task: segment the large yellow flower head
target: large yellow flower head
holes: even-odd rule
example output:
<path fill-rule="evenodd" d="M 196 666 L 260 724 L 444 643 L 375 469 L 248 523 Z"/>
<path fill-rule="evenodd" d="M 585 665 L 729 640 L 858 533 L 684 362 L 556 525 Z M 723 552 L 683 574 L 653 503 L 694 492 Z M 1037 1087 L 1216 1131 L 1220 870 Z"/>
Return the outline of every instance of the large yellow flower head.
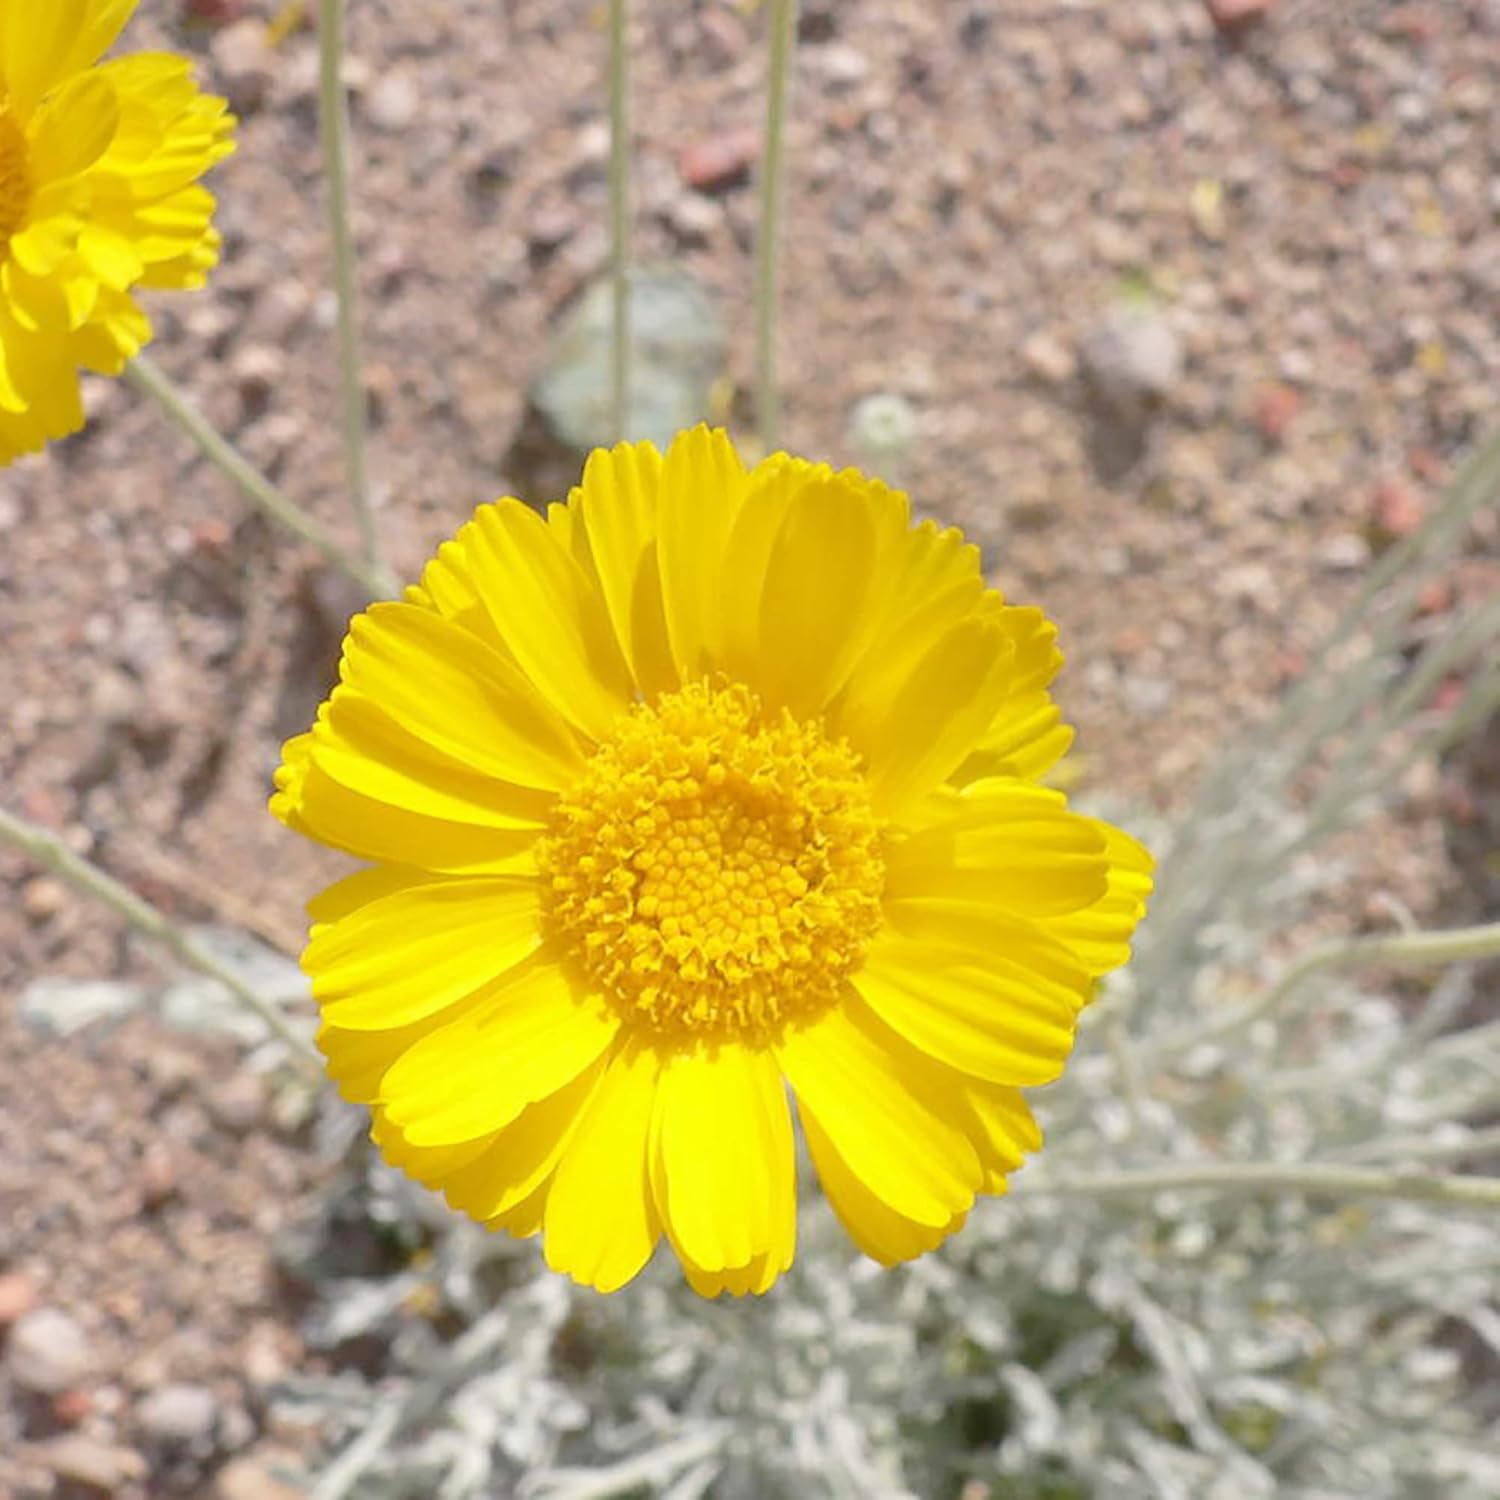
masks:
<path fill-rule="evenodd" d="M 906 498 L 874 480 L 777 454 L 747 473 L 725 435 L 701 428 L 680 437 L 664 459 L 649 443 L 593 453 L 578 488 L 544 518 L 513 499 L 482 506 L 400 602 L 377 604 L 351 623 L 337 686 L 310 732 L 287 743 L 271 808 L 288 826 L 374 863 L 318 896 L 304 962 L 323 1016 L 319 1042 L 345 1096 L 372 1108 L 374 1138 L 388 1159 L 477 1219 L 521 1236 L 542 1232 L 548 1264 L 602 1290 L 637 1274 L 664 1233 L 700 1293 L 765 1291 L 793 1259 L 797 1194 L 788 1083 L 826 1196 L 861 1249 L 887 1265 L 925 1252 L 958 1228 L 978 1193 L 997 1193 L 1041 1139 L 1020 1089 L 1057 1078 L 1097 976 L 1123 962 L 1150 885 L 1150 856 L 1132 840 L 1037 783 L 1071 739 L 1046 688 L 1061 663 L 1047 619 L 984 586 L 976 548 L 928 521 L 913 527 Z"/>
<path fill-rule="evenodd" d="M 135 8 L 137 0 L 0 0 L 0 466 L 83 426 L 78 370 L 117 374 L 150 338 L 150 324 L 131 295 L 133 287 L 184 288 L 200 285 L 217 258 L 219 239 L 211 224 L 214 200 L 196 179 L 232 150 L 232 120 L 223 101 L 198 92 L 185 59 L 169 54 L 140 54 L 98 63 Z"/>

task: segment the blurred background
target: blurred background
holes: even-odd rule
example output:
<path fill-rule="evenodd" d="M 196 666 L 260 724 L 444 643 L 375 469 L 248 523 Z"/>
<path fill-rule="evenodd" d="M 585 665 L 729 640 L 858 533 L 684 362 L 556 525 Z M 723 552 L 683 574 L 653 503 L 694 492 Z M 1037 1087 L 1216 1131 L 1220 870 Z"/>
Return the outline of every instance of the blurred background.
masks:
<path fill-rule="evenodd" d="M 1303 678 L 1315 648 L 1382 558 L 1431 518 L 1460 458 L 1495 426 L 1500 365 L 1500 6 L 1493 0 L 803 0 L 791 129 L 783 330 L 786 446 L 880 472 L 981 544 L 993 582 L 1058 619 L 1069 660 L 1059 695 L 1081 734 L 1069 780 L 1148 838 L 1184 816 L 1201 772 Z M 1029 1219 L 1072 1269 L 1026 1262 L 1040 1310 L 1018 1319 L 990 1240 L 872 1284 L 833 1235 L 777 1311 L 689 1305 L 659 1276 L 605 1306 L 546 1278 L 531 1248 L 480 1243 L 360 1158 L 359 1120 L 296 1086 L 266 1043 L 201 982 L 168 980 L 108 912 L 4 853 L 0 862 L 0 1494 L 219 1497 L 717 1495 L 988 1497 L 1495 1495 L 1500 1479 L 1425 1448 L 1361 1474 L 1318 1468 L 1317 1446 L 1354 1450 L 1407 1421 L 1355 1382 L 1329 1399 L 1324 1434 L 1274 1447 L 1313 1366 L 1359 1355 L 1362 1337 L 1255 1354 L 1204 1354 L 1207 1321 L 1185 1310 L 1178 1347 L 1122 1282 L 1092 1287 L 1053 1219 Z M 352 586 L 248 512 L 227 482 L 126 385 L 90 383 L 86 433 L 0 475 L 0 777 L 6 801 L 209 939 L 269 993 L 296 994 L 303 900 L 343 867 L 277 827 L 263 810 L 281 739 L 304 728 L 332 680 Z M 588 0 L 355 0 L 348 60 L 373 470 L 387 550 L 404 578 L 486 498 L 558 498 L 600 429 L 608 145 L 602 8 Z M 154 301 L 155 356 L 286 492 L 348 536 L 316 118 L 316 39 L 295 8 L 261 0 L 144 0 L 124 46 L 184 49 L 241 116 L 239 152 L 215 173 L 225 257 L 205 292 Z M 711 417 L 747 434 L 765 12 L 740 0 L 661 0 L 633 7 L 641 433 Z M 1299 893 L 1294 935 L 1473 922 L 1500 912 L 1500 736 L 1494 718 L 1407 764 Z M 1410 657 L 1500 590 L 1500 528 L 1492 505 L 1421 584 L 1397 653 Z M 1432 1386 L 1445 1412 L 1495 1379 L 1494 1316 L 1412 1336 L 1427 1373 L 1392 1364 L 1393 1383 Z M 692 1362 L 799 1344 L 811 1365 L 757 1370 L 768 1409 Z M 384 1422 L 381 1453 L 337 1490 L 328 1453 Z M 1336 1213 L 1281 1226 L 1327 1251 L 1321 1296 L 1340 1285 Z M 1134 1379 L 1156 1392 L 1082 1442 L 1068 1400 L 1096 1416 Z M 1494 1260 L 1470 1226 L 1473 1308 L 1492 1300 Z M 1493 1022 L 1495 986 L 1480 979 L 1452 1013 Z M 1247 1263 L 1243 1247 L 1203 1282 L 1211 1302 Z M 1464 700 L 1458 669 L 1436 682 L 1428 713 Z M 1217 1231 L 1185 1217 L 1160 1238 L 1196 1234 L 1205 1257 Z M 1238 1395 L 1201 1386 L 1230 1359 Z M 1299 1278 L 1283 1264 L 1246 1305 Z M 1286 1317 L 1318 1321 L 1294 1290 Z"/>

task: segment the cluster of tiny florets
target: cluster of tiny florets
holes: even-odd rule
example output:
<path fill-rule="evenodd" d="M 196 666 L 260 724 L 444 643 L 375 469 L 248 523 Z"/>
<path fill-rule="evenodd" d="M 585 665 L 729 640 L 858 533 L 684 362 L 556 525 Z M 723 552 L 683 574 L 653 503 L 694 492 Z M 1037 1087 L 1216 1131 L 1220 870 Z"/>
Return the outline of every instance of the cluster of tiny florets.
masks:
<path fill-rule="evenodd" d="M 814 722 L 799 722 L 784 711 L 765 713 L 749 689 L 696 683 L 633 710 L 596 754 L 580 783 L 560 799 L 550 834 L 539 846 L 548 926 L 590 980 L 625 1019 L 656 1032 L 710 1038 L 765 1037 L 789 1020 L 813 1016 L 834 1003 L 877 924 L 884 876 L 880 831 L 856 754 Z"/>

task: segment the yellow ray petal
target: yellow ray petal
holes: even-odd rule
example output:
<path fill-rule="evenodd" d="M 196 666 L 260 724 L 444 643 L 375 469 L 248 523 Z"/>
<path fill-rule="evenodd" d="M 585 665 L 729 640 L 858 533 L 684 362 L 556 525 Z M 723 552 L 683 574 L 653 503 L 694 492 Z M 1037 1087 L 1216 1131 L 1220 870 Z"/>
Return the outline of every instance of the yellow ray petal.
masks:
<path fill-rule="evenodd" d="M 120 109 L 115 91 L 97 72 L 76 75 L 40 104 L 28 127 L 28 171 L 32 181 L 50 183 L 79 174 L 93 165 L 107 150 L 119 125 Z"/>
<path fill-rule="evenodd" d="M 727 1292 L 734 1296 L 750 1294 L 762 1295 L 772 1287 L 790 1260 L 780 1265 L 780 1255 L 769 1253 L 754 1258 L 745 1266 L 716 1271 L 706 1271 L 685 1260 L 681 1261 L 684 1274 L 689 1284 L 699 1295 L 710 1299 Z"/>
<path fill-rule="evenodd" d="M 363 859 L 449 873 L 537 874 L 534 854 L 537 830 L 484 827 L 402 810 L 345 787 L 321 770 L 314 760 L 312 734 L 295 737 L 283 747 L 283 763 L 276 773 L 277 790 L 270 801 L 270 811 L 289 827 L 313 839 Z"/>
<path fill-rule="evenodd" d="M 235 120 L 223 99 L 199 92 L 188 59 L 169 53 L 137 53 L 102 63 L 95 74 L 109 84 L 120 101 L 120 126 L 108 151 L 99 163 L 100 209 L 117 218 L 181 192 L 234 150 L 232 135 Z"/>
<path fill-rule="evenodd" d="M 434 1147 L 416 1147 L 410 1144 L 380 1110 L 376 1109 L 372 1115 L 371 1138 L 386 1161 L 428 1188 L 439 1189 L 445 1181 L 490 1147 L 490 1138 L 486 1137 L 453 1145 Z"/>
<path fill-rule="evenodd" d="M 325 888 L 306 903 L 306 911 L 314 932 L 323 925 L 338 921 L 371 902 L 424 881 L 439 880 L 443 877 L 398 866 L 377 865 L 359 869 Z"/>
<path fill-rule="evenodd" d="M 966 1210 L 953 1213 L 938 1224 L 930 1225 L 904 1217 L 876 1195 L 846 1162 L 815 1118 L 803 1106 L 799 1111 L 813 1164 L 828 1202 L 855 1243 L 867 1255 L 887 1268 L 930 1251 L 964 1225 Z"/>
<path fill-rule="evenodd" d="M 441 1010 L 484 987 L 531 955 L 541 944 L 539 893 L 535 882 L 512 878 L 420 880 L 365 904 L 344 918 L 318 927 L 300 960 L 327 1022 L 349 1029 L 382 1029 L 405 1025 Z"/>
<path fill-rule="evenodd" d="M 114 40 L 134 9 L 138 0 L 40 0 L 36 3 L 9 3 L 0 8 L 0 76 L 4 77 L 12 108 L 25 118 L 50 89 L 93 63 Z"/>
<path fill-rule="evenodd" d="M 779 1068 L 770 1052 L 726 1043 L 669 1056 L 661 1067 L 653 1129 L 653 1148 L 659 1158 L 657 1207 L 675 1249 L 705 1273 L 737 1268 L 773 1251 L 780 1257 L 790 1250 L 785 1240 L 789 1208 L 794 1196 L 795 1166 L 789 1115 Z"/>
<path fill-rule="evenodd" d="M 892 816 L 947 777 L 966 759 L 1003 700 L 1011 665 L 1011 646 L 995 622 L 972 616 L 956 622 L 920 657 L 892 698 L 890 710 L 880 728 L 866 739 L 850 736 L 866 756 L 876 809 Z"/>
<path fill-rule="evenodd" d="M 314 731 L 311 758 L 321 772 L 348 789 L 377 803 L 430 818 L 500 829 L 536 830 L 545 826 L 556 799 L 555 793 L 522 786 L 478 773 L 408 731 L 386 714 L 379 701 L 342 684 L 327 702 Z"/>
<path fill-rule="evenodd" d="M 562 715 L 591 738 L 603 738 L 632 699 L 631 678 L 614 636 L 603 598 L 541 516 L 515 499 L 480 507 L 457 539 L 466 554 L 466 564 L 498 633 L 543 697 Z"/>
<path fill-rule="evenodd" d="M 553 1179 L 549 1176 L 525 1199 L 486 1222 L 486 1228 L 492 1231 L 504 1231 L 518 1239 L 529 1239 L 539 1234 L 543 1225 L 547 1201 Z"/>
<path fill-rule="evenodd" d="M 927 1071 L 904 1066 L 900 1043 L 852 992 L 834 1009 L 809 1026 L 789 1029 L 776 1050 L 796 1096 L 804 1121 L 810 1115 L 830 1137 L 854 1173 L 885 1203 L 903 1214 L 935 1228 L 967 1209 L 982 1175 L 978 1159 L 946 1099 L 935 1089 Z"/>
<path fill-rule="evenodd" d="M 826 464 L 813 464 L 780 452 L 758 464 L 747 477 L 744 498 L 737 511 L 725 549 L 730 564 L 724 568 L 718 603 L 719 657 L 726 672 L 737 681 L 751 682 L 760 658 L 761 601 L 768 560 L 786 514 L 794 498 L 810 483 L 832 480 L 833 470 Z"/>
<path fill-rule="evenodd" d="M 527 1106 L 513 1123 L 496 1135 L 481 1153 L 446 1178 L 441 1187 L 450 1206 L 480 1221 L 492 1220 L 510 1212 L 529 1197 L 550 1177 L 574 1136 L 603 1075 L 607 1060 L 602 1056 L 560 1090 Z"/>
<path fill-rule="evenodd" d="M 806 484 L 792 497 L 770 549 L 759 604 L 758 648 L 751 683 L 769 705 L 785 707 L 804 719 L 817 714 L 842 685 L 869 637 L 874 604 L 884 595 L 887 579 L 880 565 L 884 553 L 881 523 L 885 516 L 865 487 L 841 477 Z"/>
<path fill-rule="evenodd" d="M 891 899 L 943 899 L 992 905 L 1026 917 L 1059 916 L 1089 906 L 1105 894 L 1107 873 L 1104 839 L 1094 821 L 1069 812 L 1062 794 L 1018 780 L 998 779 L 974 783 L 959 795 L 930 799 L 913 812 L 927 821 L 888 849 L 886 895 Z"/>
<path fill-rule="evenodd" d="M 963 1089 L 972 1127 L 968 1132 L 986 1173 L 983 1191 L 992 1194 L 1005 1191 L 1005 1178 L 1023 1165 L 1026 1156 L 1040 1150 L 1043 1143 L 1042 1134 L 1025 1099 L 1017 1089 L 971 1081 Z"/>
<path fill-rule="evenodd" d="M 1008 698 L 972 753 L 951 777 L 955 785 L 966 785 L 979 779 L 1003 776 L 1035 781 L 1052 768 L 1071 747 L 1075 732 L 1063 722 L 1060 708 L 1044 690 L 1013 698 Z"/>
<path fill-rule="evenodd" d="M 615 1290 L 633 1278 L 648 1261 L 660 1236 L 660 1223 L 647 1184 L 646 1157 L 657 1075 L 657 1058 L 644 1048 L 626 1048 L 613 1058 L 549 1185 L 544 1216 L 544 1252 L 548 1266 L 602 1292 Z"/>
<path fill-rule="evenodd" d="M 964 542 L 957 529 L 942 530 L 928 520 L 897 538 L 889 559 L 890 587 L 872 633 L 832 714 L 837 728 L 858 742 L 867 744 L 889 718 L 896 694 L 923 655 L 955 624 L 974 613 L 985 593 L 977 548 Z"/>
<path fill-rule="evenodd" d="M 1095 973 L 1064 939 L 1052 933 L 1048 918 L 1023 918 L 985 894 L 968 901 L 918 895 L 887 898 L 882 905 L 889 935 L 949 950 L 962 950 L 968 963 L 984 965 L 997 954 L 1006 963 L 1035 976 L 1041 985 L 1067 995 L 1076 1010 L 1092 996 Z"/>
<path fill-rule="evenodd" d="M 591 553 L 619 645 L 632 670 L 638 689 L 647 699 L 679 685 L 668 639 L 658 562 L 657 503 L 662 467 L 661 456 L 649 442 L 596 450 L 588 459 L 576 497 L 579 503 Z"/>
<path fill-rule="evenodd" d="M 436 1013 L 408 1026 L 379 1031 L 346 1030 L 323 1023 L 315 1040 L 327 1061 L 327 1070 L 342 1097 L 354 1104 L 372 1104 L 378 1099 L 381 1081 L 394 1062 L 418 1040 L 451 1019 L 451 1015 Z"/>
<path fill-rule="evenodd" d="M 1106 973 L 1128 962 L 1133 931 L 1145 915 L 1147 900 L 1152 888 L 1153 857 L 1139 842 L 1114 826 L 1095 820 L 1094 826 L 1105 842 L 1105 856 L 1108 863 L 1106 892 L 1099 900 L 1080 910 L 1044 920 L 1044 930 L 1068 946 L 1084 966 L 1097 975 Z"/>
<path fill-rule="evenodd" d="M 559 790 L 572 784 L 584 765 L 580 742 L 566 723 L 521 672 L 473 634 L 428 610 L 406 603 L 382 603 L 353 618 L 344 648 L 340 677 L 347 686 L 369 698 L 407 731 L 473 771 L 530 787 Z"/>
<path fill-rule="evenodd" d="M 700 426 L 679 435 L 667 453 L 661 474 L 658 507 L 658 562 L 668 634 L 679 680 L 685 683 L 702 677 L 714 669 L 722 648 L 719 603 L 728 540 L 748 482 L 743 466 L 725 432 Z"/>
<path fill-rule="evenodd" d="M 930 1056 L 960 1072 L 1000 1084 L 1034 1086 L 1055 1080 L 1073 1046 L 1077 994 L 995 954 L 982 961 L 964 952 L 882 935 L 867 953 L 865 966 L 852 983 L 884 1023 Z"/>
<path fill-rule="evenodd" d="M 514 971 L 459 1018 L 420 1039 L 396 1061 L 382 1080 L 380 1103 L 411 1144 L 422 1146 L 451 1144 L 501 1130 L 517 1118 L 526 1106 L 555 1092 L 575 1079 L 607 1049 L 620 1026 L 617 1017 L 578 993 L 563 968 L 539 961 Z"/>

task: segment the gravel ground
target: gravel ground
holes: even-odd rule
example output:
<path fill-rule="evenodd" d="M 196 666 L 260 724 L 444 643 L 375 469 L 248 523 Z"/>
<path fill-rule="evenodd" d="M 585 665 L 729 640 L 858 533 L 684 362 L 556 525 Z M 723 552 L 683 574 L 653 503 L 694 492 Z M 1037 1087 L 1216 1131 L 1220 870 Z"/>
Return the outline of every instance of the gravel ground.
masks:
<path fill-rule="evenodd" d="M 804 1 L 785 282 L 786 445 L 843 462 L 859 457 L 850 415 L 871 394 L 903 397 L 918 435 L 894 466 L 922 509 L 968 527 L 1010 595 L 1046 605 L 1073 660 L 1061 693 L 1080 727 L 1084 784 L 1172 812 L 1216 742 L 1252 720 L 1292 677 L 1382 545 L 1419 521 L 1457 458 L 1492 422 L 1500 363 L 1499 5 L 1493 0 L 1282 0 L 1228 33 L 1201 0 L 965 0 Z M 279 739 L 303 726 L 327 682 L 352 596 L 312 558 L 271 534 L 156 412 L 122 385 L 97 383 L 88 433 L 0 476 L 0 769 L 6 800 L 181 918 L 234 922 L 294 951 L 303 897 L 339 866 L 280 832 L 263 811 Z M 0 1494 L 116 1493 L 276 1498 L 262 1461 L 288 1434 L 265 1431 L 256 1388 L 302 1356 L 266 1245 L 319 1171 L 294 1140 L 214 1116 L 214 1095 L 240 1075 L 231 1052 L 166 1040 L 145 1018 L 62 1045 L 37 1036 L 2 1008 L 0 1283 L 0 1454 Z M 481 500 L 531 484 L 526 397 L 546 331 L 606 261 L 600 9 L 588 0 L 458 0 L 425 9 L 368 0 L 351 8 L 353 109 L 374 475 L 390 552 L 404 575 Z M 254 4 L 237 23 L 184 27 L 182 0 L 144 0 L 130 44 L 187 47 L 244 116 L 240 152 L 217 174 L 227 255 L 208 293 L 158 302 L 156 356 L 293 496 L 346 534 L 315 117 L 315 39 L 303 30 L 267 51 Z M 637 7 L 637 198 L 641 254 L 677 262 L 715 292 L 730 327 L 737 390 L 750 376 L 753 189 L 744 181 L 760 111 L 762 20 L 736 4 Z M 11 857 L 0 857 L 0 996 L 38 973 L 106 977 L 138 968 L 111 919 Z M 1443 775 L 1423 767 L 1397 820 L 1368 842 L 1351 912 L 1381 889 L 1430 916 L 1442 884 Z M 15 1372 L 18 1321 L 32 1302 L 72 1320 L 84 1349 L 54 1392 L 28 1391 Z M 1433 612 L 1500 582 L 1494 530 L 1480 532 Z M 114 1454 L 92 1481 L 71 1442 Z"/>

